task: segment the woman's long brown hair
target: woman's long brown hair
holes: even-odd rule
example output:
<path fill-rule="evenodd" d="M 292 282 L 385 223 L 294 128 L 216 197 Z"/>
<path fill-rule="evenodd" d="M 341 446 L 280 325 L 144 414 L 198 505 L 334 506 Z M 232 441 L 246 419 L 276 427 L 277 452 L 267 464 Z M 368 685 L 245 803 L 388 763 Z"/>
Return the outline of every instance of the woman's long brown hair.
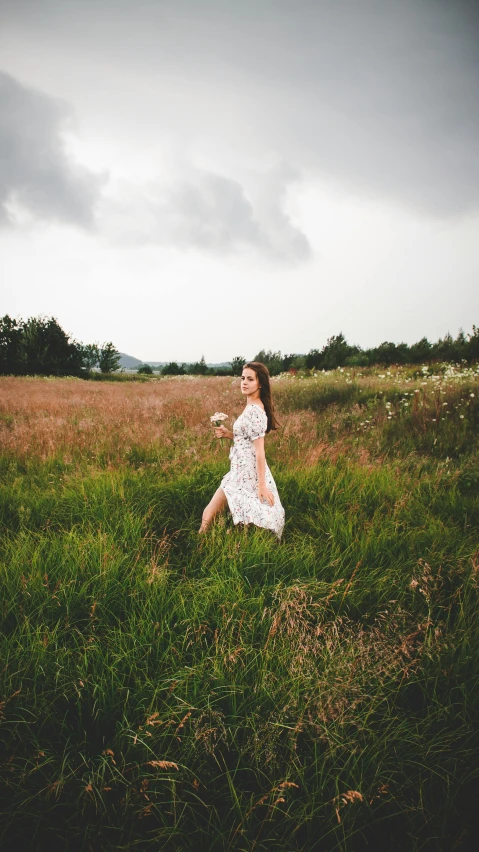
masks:
<path fill-rule="evenodd" d="M 279 424 L 276 418 L 272 398 L 270 382 L 270 375 L 267 367 L 261 362 L 252 361 L 244 364 L 244 368 L 252 369 L 256 373 L 260 387 L 260 397 L 264 407 L 267 418 L 267 433 L 278 428 Z"/>

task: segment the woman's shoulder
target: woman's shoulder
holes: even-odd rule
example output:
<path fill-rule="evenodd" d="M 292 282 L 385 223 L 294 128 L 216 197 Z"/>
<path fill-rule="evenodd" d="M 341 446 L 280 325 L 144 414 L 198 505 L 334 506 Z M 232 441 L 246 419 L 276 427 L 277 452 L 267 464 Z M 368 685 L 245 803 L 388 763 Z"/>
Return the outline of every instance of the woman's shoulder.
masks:
<path fill-rule="evenodd" d="M 251 403 L 246 406 L 244 413 L 248 421 L 259 424 L 267 423 L 267 415 L 263 407 L 255 403 Z"/>

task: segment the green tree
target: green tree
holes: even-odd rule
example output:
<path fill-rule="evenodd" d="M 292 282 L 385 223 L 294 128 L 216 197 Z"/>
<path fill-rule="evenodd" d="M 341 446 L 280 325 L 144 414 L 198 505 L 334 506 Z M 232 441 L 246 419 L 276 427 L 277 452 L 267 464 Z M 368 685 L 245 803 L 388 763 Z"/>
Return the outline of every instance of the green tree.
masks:
<path fill-rule="evenodd" d="M 81 347 L 83 362 L 85 368 L 89 371 L 98 366 L 100 353 L 98 344 L 94 343 L 95 344 L 83 344 Z"/>
<path fill-rule="evenodd" d="M 457 351 L 454 339 L 450 333 L 447 333 L 444 338 L 440 338 L 432 347 L 432 353 L 435 358 L 445 361 L 457 360 Z"/>
<path fill-rule="evenodd" d="M 467 356 L 468 360 L 475 360 L 479 359 L 479 329 L 474 324 L 472 327 L 472 334 L 468 334 L 467 349 Z"/>
<path fill-rule="evenodd" d="M 427 361 L 431 359 L 431 344 L 425 336 L 420 341 L 412 345 L 409 349 L 409 363 L 419 363 Z"/>
<path fill-rule="evenodd" d="M 302 355 L 295 355 L 293 359 L 290 364 L 290 367 L 287 369 L 304 370 L 306 367 L 306 356 Z"/>
<path fill-rule="evenodd" d="M 162 375 L 182 375 L 186 374 L 186 370 L 184 366 L 180 365 L 176 362 L 170 362 L 164 366 L 161 372 Z"/>
<path fill-rule="evenodd" d="M 0 319 L 0 374 L 16 374 L 21 372 L 22 327 L 20 323 L 16 320 L 6 315 Z"/>
<path fill-rule="evenodd" d="M 283 366 L 283 357 L 280 351 L 277 352 L 261 350 L 255 357 L 253 360 L 265 364 L 271 376 L 277 375 L 282 372 Z"/>
<path fill-rule="evenodd" d="M 370 363 L 382 364 L 388 366 L 398 363 L 403 363 L 402 359 L 400 347 L 405 345 L 401 344 L 398 346 L 392 342 L 385 341 L 374 349 L 370 351 Z"/>
<path fill-rule="evenodd" d="M 148 364 L 143 364 L 138 368 L 137 372 L 138 374 L 149 375 L 153 375 L 153 371 L 152 367 Z"/>
<path fill-rule="evenodd" d="M 306 356 L 306 365 L 307 369 L 322 369 L 322 352 L 318 349 L 311 349 Z"/>
<path fill-rule="evenodd" d="M 287 372 L 293 365 L 294 360 L 297 356 L 293 353 L 292 353 L 288 355 L 284 355 L 282 361 L 282 372 Z"/>
<path fill-rule="evenodd" d="M 208 368 L 205 359 L 203 354 L 199 362 L 196 362 L 190 365 L 188 369 L 188 372 L 193 375 L 204 375 L 208 372 Z"/>
<path fill-rule="evenodd" d="M 360 353 L 359 347 L 349 345 L 346 340 L 342 332 L 329 338 L 321 350 L 317 349 L 312 349 L 305 357 L 306 369 L 321 369 L 330 370 L 351 363 L 350 359 Z"/>
<path fill-rule="evenodd" d="M 22 323 L 21 368 L 22 372 L 26 374 L 59 375 L 81 375 L 85 373 L 81 345 L 70 339 L 54 317 L 33 317 Z"/>
<path fill-rule="evenodd" d="M 321 353 L 322 357 L 322 368 L 328 370 L 334 369 L 345 365 L 347 358 L 359 352 L 359 348 L 355 346 L 350 346 L 347 342 L 342 332 L 329 338 Z"/>
<path fill-rule="evenodd" d="M 372 362 L 370 359 L 368 354 L 370 350 L 366 350 L 364 351 L 360 350 L 359 352 L 353 355 L 350 355 L 346 358 L 345 365 L 349 367 L 360 367 L 369 366 Z"/>
<path fill-rule="evenodd" d="M 246 363 L 246 359 L 241 356 L 234 356 L 231 362 L 231 371 L 234 376 L 241 376 L 244 364 Z"/>
<path fill-rule="evenodd" d="M 100 347 L 99 352 L 98 364 L 102 373 L 107 374 L 114 372 L 120 368 L 120 354 L 111 341 L 107 343 L 104 343 L 102 347 Z"/>

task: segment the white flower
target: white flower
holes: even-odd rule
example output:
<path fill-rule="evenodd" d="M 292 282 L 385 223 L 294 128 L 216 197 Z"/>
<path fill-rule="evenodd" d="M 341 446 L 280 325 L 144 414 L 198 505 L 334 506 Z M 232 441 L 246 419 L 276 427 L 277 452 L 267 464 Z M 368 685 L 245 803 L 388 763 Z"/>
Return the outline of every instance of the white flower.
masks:
<path fill-rule="evenodd" d="M 216 412 L 215 414 L 210 417 L 210 421 L 215 424 L 216 427 L 220 426 L 222 421 L 225 421 L 228 417 L 229 416 L 221 412 Z"/>
<path fill-rule="evenodd" d="M 475 394 L 471 392 L 470 395 L 471 398 L 474 398 Z"/>
<path fill-rule="evenodd" d="M 464 419 L 464 415 L 462 413 L 460 416 L 460 419 Z"/>

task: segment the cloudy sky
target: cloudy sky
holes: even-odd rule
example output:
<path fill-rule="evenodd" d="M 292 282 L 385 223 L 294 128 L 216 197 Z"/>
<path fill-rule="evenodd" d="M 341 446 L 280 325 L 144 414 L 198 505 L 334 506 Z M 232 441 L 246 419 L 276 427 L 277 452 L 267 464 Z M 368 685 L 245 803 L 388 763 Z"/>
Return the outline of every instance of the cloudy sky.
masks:
<path fill-rule="evenodd" d="M 385 340 L 413 342 L 426 334 L 431 340 L 479 323 L 479 4 L 471 0 L 111 0 L 0 0 L 0 312 L 15 316 L 54 315 L 76 339 L 87 342 L 112 340 L 120 350 L 146 360 L 229 360 L 234 354 L 252 358 L 261 347 L 303 353 L 342 330 L 350 342 L 369 347 Z"/>

